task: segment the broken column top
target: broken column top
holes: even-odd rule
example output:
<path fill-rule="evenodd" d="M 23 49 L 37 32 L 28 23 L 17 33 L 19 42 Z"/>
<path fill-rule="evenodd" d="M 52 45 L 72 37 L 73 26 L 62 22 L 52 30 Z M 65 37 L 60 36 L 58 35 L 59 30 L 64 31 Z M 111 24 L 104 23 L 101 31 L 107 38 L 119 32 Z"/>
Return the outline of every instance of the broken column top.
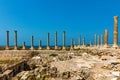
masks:
<path fill-rule="evenodd" d="M 114 18 L 118 18 L 118 16 L 114 16 Z"/>
<path fill-rule="evenodd" d="M 117 25 L 118 25 L 118 16 L 114 16 L 114 24 Z M 116 25 L 116 27 L 117 27 L 117 26 Z"/>

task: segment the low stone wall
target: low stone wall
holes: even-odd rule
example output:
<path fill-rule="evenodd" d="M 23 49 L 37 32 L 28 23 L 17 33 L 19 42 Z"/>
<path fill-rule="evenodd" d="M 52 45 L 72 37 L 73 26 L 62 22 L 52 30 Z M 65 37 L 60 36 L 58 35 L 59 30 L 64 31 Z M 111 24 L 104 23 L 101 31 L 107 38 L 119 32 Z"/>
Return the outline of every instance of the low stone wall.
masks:
<path fill-rule="evenodd" d="M 25 70 L 25 69 L 27 62 L 28 61 L 24 60 L 20 62 L 10 66 L 1 74 L 0 75 L 0 80 L 12 80 L 12 77 L 16 75 L 18 73 L 24 70 Z"/>
<path fill-rule="evenodd" d="M 12 58 L 18 58 L 26 55 L 29 51 L 25 50 L 0 50 L 0 58 L 7 58 L 11 57 Z"/>

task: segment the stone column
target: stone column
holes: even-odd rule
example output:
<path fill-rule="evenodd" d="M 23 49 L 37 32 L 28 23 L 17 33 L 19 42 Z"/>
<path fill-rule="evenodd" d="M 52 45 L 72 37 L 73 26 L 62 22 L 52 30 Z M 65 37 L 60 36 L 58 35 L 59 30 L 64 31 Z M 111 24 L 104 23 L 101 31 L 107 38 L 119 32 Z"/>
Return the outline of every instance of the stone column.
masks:
<path fill-rule="evenodd" d="M 9 50 L 9 31 L 6 31 L 6 50 Z"/>
<path fill-rule="evenodd" d="M 101 46 L 102 48 L 103 40 L 103 36 L 101 34 Z"/>
<path fill-rule="evenodd" d="M 34 36 L 32 36 L 31 39 L 31 48 L 29 49 L 34 50 Z"/>
<path fill-rule="evenodd" d="M 118 48 L 118 16 L 114 16 L 114 42 L 113 46 L 114 48 Z"/>
<path fill-rule="evenodd" d="M 67 32 L 63 31 L 63 48 L 61 49 L 65 50 L 67 48 L 65 47 L 66 41 L 66 33 Z"/>
<path fill-rule="evenodd" d="M 94 46 L 98 45 L 96 43 L 96 33 L 94 36 Z"/>
<path fill-rule="evenodd" d="M 58 48 L 58 47 L 57 40 L 58 42 L 57 37 L 57 30 L 55 33 L 55 50 L 59 49 Z"/>
<path fill-rule="evenodd" d="M 70 50 L 73 50 L 73 39 L 71 39 L 71 45 Z"/>
<path fill-rule="evenodd" d="M 78 48 L 80 48 L 80 42 L 81 44 L 80 40 L 80 36 L 78 36 Z"/>
<path fill-rule="evenodd" d="M 90 47 L 92 47 L 92 42 L 90 40 Z"/>
<path fill-rule="evenodd" d="M 104 47 L 106 47 L 107 49 L 108 45 L 108 30 L 105 30 L 104 33 Z"/>
<path fill-rule="evenodd" d="M 77 48 L 75 41 L 74 42 L 74 49 L 78 49 Z"/>
<path fill-rule="evenodd" d="M 100 45 L 100 36 L 98 34 L 98 48 Z"/>
<path fill-rule="evenodd" d="M 42 48 L 42 40 L 40 40 L 39 43 L 39 50 L 43 49 Z"/>
<path fill-rule="evenodd" d="M 14 34 L 14 50 L 17 50 L 17 31 L 15 29 Z"/>
<path fill-rule="evenodd" d="M 82 46 L 85 46 L 85 38 L 83 38 L 82 41 Z"/>
<path fill-rule="evenodd" d="M 25 45 L 26 47 L 25 42 L 23 42 L 23 46 L 22 49 L 25 50 L 26 49 Z"/>
<path fill-rule="evenodd" d="M 51 49 L 50 48 L 50 33 L 48 33 L 47 38 L 47 50 Z"/>

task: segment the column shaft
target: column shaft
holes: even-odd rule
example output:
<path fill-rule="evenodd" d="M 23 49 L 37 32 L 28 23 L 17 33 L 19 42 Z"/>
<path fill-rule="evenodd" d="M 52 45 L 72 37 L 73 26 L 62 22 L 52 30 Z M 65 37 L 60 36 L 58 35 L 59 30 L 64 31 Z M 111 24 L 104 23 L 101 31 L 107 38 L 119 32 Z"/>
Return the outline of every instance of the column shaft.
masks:
<path fill-rule="evenodd" d="M 90 47 L 92 47 L 92 42 L 90 40 Z"/>
<path fill-rule="evenodd" d="M 26 46 L 25 42 L 23 42 L 23 48 L 21 49 L 25 50 L 25 46 Z"/>
<path fill-rule="evenodd" d="M 101 34 L 101 47 L 103 43 L 103 36 Z"/>
<path fill-rule="evenodd" d="M 73 50 L 73 39 L 71 39 L 71 45 L 70 49 Z"/>
<path fill-rule="evenodd" d="M 66 39 L 66 33 L 67 32 L 63 31 L 63 51 L 65 49 Z"/>
<path fill-rule="evenodd" d="M 96 33 L 94 36 L 94 46 L 96 46 Z"/>
<path fill-rule="evenodd" d="M 85 46 L 85 38 L 83 38 L 82 41 L 82 46 Z"/>
<path fill-rule="evenodd" d="M 47 38 L 47 48 L 49 51 L 50 47 L 50 33 L 48 33 Z"/>
<path fill-rule="evenodd" d="M 118 46 L 118 16 L 114 16 L 114 42 L 113 47 L 117 48 Z"/>
<path fill-rule="evenodd" d="M 78 47 L 80 48 L 81 43 L 80 45 L 81 42 L 80 37 L 81 36 L 78 36 Z"/>
<path fill-rule="evenodd" d="M 98 34 L 98 46 L 100 46 L 100 36 Z"/>
<path fill-rule="evenodd" d="M 40 40 L 39 43 L 39 50 L 43 49 L 42 48 L 42 40 Z"/>
<path fill-rule="evenodd" d="M 17 47 L 17 31 L 15 29 L 14 34 L 14 48 L 16 51 Z"/>
<path fill-rule="evenodd" d="M 32 36 L 31 39 L 31 48 L 29 49 L 33 50 L 34 48 L 34 36 Z"/>
<path fill-rule="evenodd" d="M 55 33 L 55 49 L 58 49 L 57 45 L 58 47 L 57 40 L 58 42 L 57 37 L 58 39 L 57 34 L 57 30 Z"/>
<path fill-rule="evenodd" d="M 9 31 L 6 31 L 6 50 L 10 49 L 9 48 Z"/>
<path fill-rule="evenodd" d="M 105 30 L 104 35 L 104 47 L 108 47 L 108 30 Z"/>

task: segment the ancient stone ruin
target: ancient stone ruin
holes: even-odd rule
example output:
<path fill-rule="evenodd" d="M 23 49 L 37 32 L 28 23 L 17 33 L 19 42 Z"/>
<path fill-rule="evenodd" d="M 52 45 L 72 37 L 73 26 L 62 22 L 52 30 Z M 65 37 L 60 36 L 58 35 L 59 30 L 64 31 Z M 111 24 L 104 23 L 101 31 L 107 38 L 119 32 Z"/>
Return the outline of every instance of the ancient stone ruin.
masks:
<path fill-rule="evenodd" d="M 1 49 L 0 52 L 0 80 L 120 80 L 120 50 L 118 42 L 118 16 L 114 16 L 114 31 L 113 37 L 114 35 L 114 39 L 113 45 L 109 45 L 109 32 L 106 28 L 104 31 L 104 34 L 94 35 L 93 38 L 94 42 L 93 43 L 91 39 L 88 45 L 86 37 L 81 37 L 81 35 L 77 36 L 78 41 L 76 41 L 72 38 L 69 40 L 70 44 L 68 47 L 67 42 L 67 32 L 63 30 L 62 36 L 62 40 L 60 40 L 63 46 L 59 45 L 58 46 L 59 40 L 58 33 L 59 32 L 55 31 L 54 36 L 54 46 L 50 46 L 51 41 L 51 37 L 49 31 L 46 38 L 47 40 L 45 48 L 42 44 L 43 43 L 41 38 L 39 41 L 38 48 L 35 47 L 34 43 L 35 39 L 33 35 L 32 34 L 30 42 L 31 40 L 30 48 L 27 48 L 26 43 L 24 40 L 21 47 L 18 45 L 18 41 L 17 30 L 14 31 L 14 46 L 9 45 L 9 32 L 7 29 L 6 34 L 6 46 Z"/>

